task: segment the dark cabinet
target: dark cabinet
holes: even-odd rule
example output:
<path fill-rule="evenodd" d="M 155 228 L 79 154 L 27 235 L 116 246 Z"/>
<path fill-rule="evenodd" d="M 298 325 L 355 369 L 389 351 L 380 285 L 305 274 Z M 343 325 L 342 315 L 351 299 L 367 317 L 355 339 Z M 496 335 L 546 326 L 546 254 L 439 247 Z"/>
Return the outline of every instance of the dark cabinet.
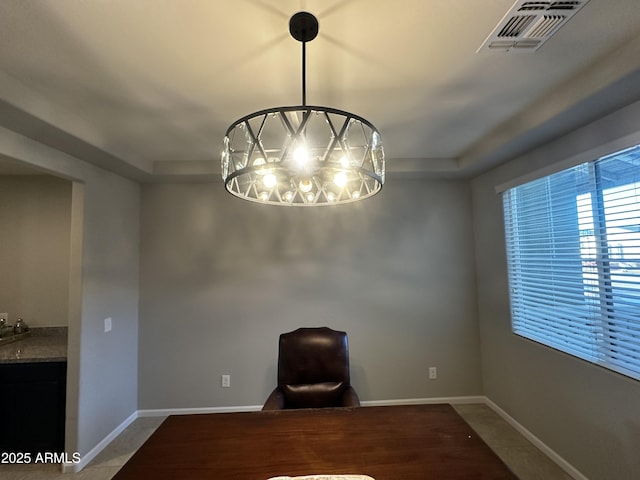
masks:
<path fill-rule="evenodd" d="M 66 390 L 66 362 L 42 362 L 34 363 L 0 364 L 0 452 L 29 452 L 35 455 L 40 452 L 64 452 L 64 437 Z"/>

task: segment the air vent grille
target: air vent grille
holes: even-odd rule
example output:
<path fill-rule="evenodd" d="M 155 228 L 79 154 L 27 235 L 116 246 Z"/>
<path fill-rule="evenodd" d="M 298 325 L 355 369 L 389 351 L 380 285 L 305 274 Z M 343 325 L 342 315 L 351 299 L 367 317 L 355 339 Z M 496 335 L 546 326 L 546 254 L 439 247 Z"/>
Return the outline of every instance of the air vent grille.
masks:
<path fill-rule="evenodd" d="M 548 40 L 590 0 L 554 1 L 517 0 L 479 49 L 478 53 L 483 50 L 498 51 L 534 51 L 539 48 Z"/>

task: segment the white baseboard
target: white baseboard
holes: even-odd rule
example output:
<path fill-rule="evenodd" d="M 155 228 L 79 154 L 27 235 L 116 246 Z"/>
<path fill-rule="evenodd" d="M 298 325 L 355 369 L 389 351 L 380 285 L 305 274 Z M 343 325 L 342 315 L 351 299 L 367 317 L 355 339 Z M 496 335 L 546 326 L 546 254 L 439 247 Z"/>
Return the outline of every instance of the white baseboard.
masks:
<path fill-rule="evenodd" d="M 496 404 L 488 398 L 484 396 L 484 403 L 492 409 L 513 427 L 543 453 L 575 480 L 587 480 L 589 479 L 585 476 L 562 457 L 522 425 Z"/>
<path fill-rule="evenodd" d="M 486 397 L 482 396 L 463 396 L 459 397 L 441 397 L 425 398 L 403 399 L 394 399 L 370 401 L 362 401 L 361 405 L 366 407 L 369 406 L 383 406 L 406 405 L 437 404 L 445 403 L 456 404 L 485 403 Z"/>
<path fill-rule="evenodd" d="M 250 412 L 261 410 L 262 405 L 251 405 L 249 406 L 210 407 L 200 408 L 185 408 L 163 409 L 148 409 L 138 410 L 137 414 L 140 417 L 151 417 L 175 415 L 200 414 L 213 413 L 227 413 Z"/>
<path fill-rule="evenodd" d="M 83 469 L 93 459 L 110 443 L 134 421 L 138 418 L 138 413 L 137 411 L 133 413 L 104 438 L 94 447 L 87 453 L 81 456 L 80 462 L 76 463 L 62 463 L 62 473 L 76 473 Z"/>

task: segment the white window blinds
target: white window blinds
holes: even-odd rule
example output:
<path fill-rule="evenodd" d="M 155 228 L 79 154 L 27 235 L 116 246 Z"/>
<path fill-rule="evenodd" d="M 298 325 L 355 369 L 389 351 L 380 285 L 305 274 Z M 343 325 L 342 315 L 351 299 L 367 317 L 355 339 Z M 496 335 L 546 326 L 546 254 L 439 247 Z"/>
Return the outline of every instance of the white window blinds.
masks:
<path fill-rule="evenodd" d="M 513 332 L 517 334 L 640 380 L 640 146 L 506 190 L 503 195 Z"/>

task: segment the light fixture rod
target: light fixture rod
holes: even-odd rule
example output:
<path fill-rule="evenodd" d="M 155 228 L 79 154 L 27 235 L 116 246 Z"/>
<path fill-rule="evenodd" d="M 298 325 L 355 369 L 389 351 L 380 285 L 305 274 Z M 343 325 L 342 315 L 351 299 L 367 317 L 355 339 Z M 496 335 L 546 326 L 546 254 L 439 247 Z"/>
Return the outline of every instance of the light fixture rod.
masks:
<path fill-rule="evenodd" d="M 306 106 L 306 41 L 303 41 L 302 44 L 302 106 Z"/>
<path fill-rule="evenodd" d="M 299 12 L 291 17 L 289 24 L 289 28 L 291 36 L 302 43 L 302 106 L 306 106 L 306 43 L 314 39 L 317 35 L 319 31 L 319 25 L 317 19 L 310 12 Z"/>

